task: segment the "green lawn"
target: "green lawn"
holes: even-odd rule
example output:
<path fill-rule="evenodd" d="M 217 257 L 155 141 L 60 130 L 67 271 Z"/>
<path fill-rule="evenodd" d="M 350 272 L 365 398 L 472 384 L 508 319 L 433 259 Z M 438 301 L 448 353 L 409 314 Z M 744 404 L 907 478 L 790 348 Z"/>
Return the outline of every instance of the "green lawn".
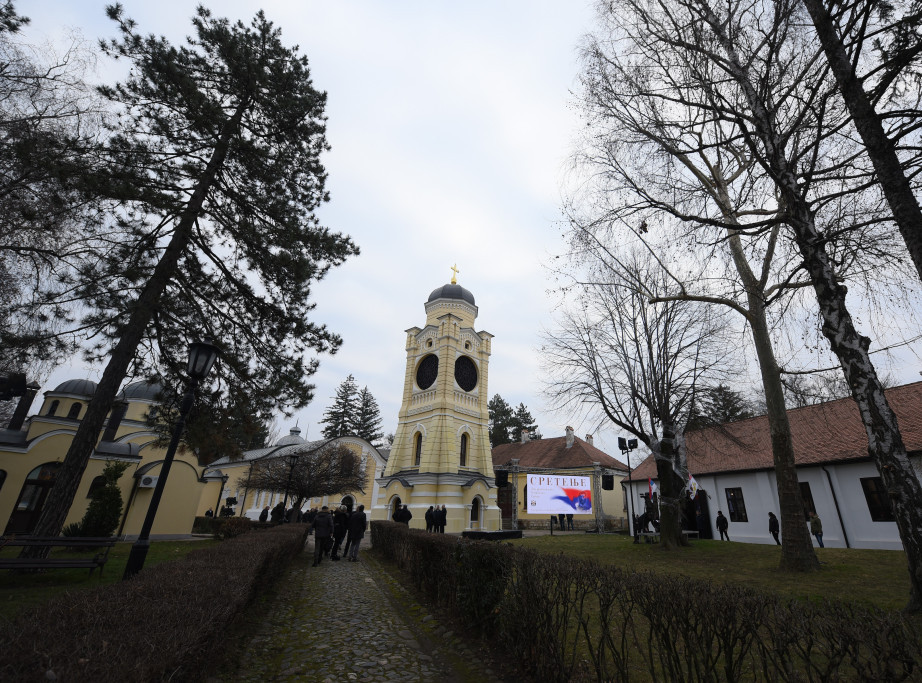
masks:
<path fill-rule="evenodd" d="M 633 544 L 633 538 L 612 534 L 562 534 L 530 537 L 512 542 L 517 545 L 551 553 L 564 553 L 631 570 L 665 572 L 722 582 L 731 582 L 784 595 L 818 601 L 837 599 L 860 602 L 886 609 L 902 609 L 909 597 L 909 580 L 905 553 L 901 551 L 816 548 L 821 565 L 821 571 L 805 574 L 788 574 L 778 570 L 781 549 L 777 545 L 751 544 L 708 540 L 692 541 L 692 546 L 673 552 L 664 552 L 658 544 Z"/>
<path fill-rule="evenodd" d="M 34 573 L 19 573 L 7 570 L 0 570 L 0 618 L 10 618 L 23 609 L 43 603 L 66 591 L 93 588 L 121 580 L 132 543 L 117 543 L 109 552 L 108 560 L 101 574 L 98 569 L 91 575 L 88 569 L 57 569 Z M 195 549 L 205 547 L 217 541 L 211 540 L 189 541 L 160 541 L 152 543 L 145 562 L 145 568 L 178 557 Z M 18 555 L 21 547 L 0 549 L 0 557 L 14 557 Z M 96 552 L 66 553 L 64 549 L 54 549 L 53 555 L 95 556 Z"/>

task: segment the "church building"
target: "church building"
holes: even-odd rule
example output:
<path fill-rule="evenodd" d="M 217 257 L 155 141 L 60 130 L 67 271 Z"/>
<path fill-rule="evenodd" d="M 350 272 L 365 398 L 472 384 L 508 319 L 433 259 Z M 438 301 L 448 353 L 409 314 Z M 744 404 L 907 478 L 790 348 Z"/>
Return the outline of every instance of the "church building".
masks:
<path fill-rule="evenodd" d="M 410 527 L 425 528 L 424 515 L 430 506 L 445 506 L 447 513 L 446 531 L 499 530 L 500 519 L 488 431 L 488 371 L 492 334 L 473 328 L 478 311 L 473 294 L 458 284 L 454 276 L 451 282 L 433 290 L 425 304 L 426 326 L 407 329 L 405 381 L 398 426 L 383 477 L 378 480 L 379 496 L 371 515 L 372 520 L 389 520 L 398 506 L 407 505 L 413 516 Z"/>

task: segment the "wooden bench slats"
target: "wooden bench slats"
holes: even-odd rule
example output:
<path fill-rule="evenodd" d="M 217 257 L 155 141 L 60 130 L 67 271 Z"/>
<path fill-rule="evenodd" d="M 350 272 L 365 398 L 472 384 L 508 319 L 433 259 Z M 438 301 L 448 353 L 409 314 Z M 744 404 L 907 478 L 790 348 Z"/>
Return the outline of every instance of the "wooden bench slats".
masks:
<path fill-rule="evenodd" d="M 9 547 L 63 547 L 93 549 L 100 548 L 105 548 L 105 552 L 96 554 L 93 558 L 82 557 L 76 558 L 60 557 L 38 558 L 0 558 L 0 569 L 45 569 L 68 568 L 89 568 L 91 574 L 98 567 L 101 574 L 108 557 L 108 552 L 115 544 L 117 539 L 113 537 L 39 537 L 21 536 L 19 537 L 0 537 L 0 548 Z"/>

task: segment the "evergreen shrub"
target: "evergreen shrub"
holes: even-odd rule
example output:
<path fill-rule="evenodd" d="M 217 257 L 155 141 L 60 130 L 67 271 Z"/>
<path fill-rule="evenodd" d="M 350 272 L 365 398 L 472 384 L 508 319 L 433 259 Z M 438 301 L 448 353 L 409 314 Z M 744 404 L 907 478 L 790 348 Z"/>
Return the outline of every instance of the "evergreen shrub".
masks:
<path fill-rule="evenodd" d="M 129 580 L 91 590 L 69 593 L 0 625 L 0 680 L 23 682 L 52 680 L 106 682 L 174 680 L 203 680 L 209 672 L 209 663 L 220 660 L 226 626 L 239 616 L 258 591 L 265 590 L 284 571 L 291 559 L 303 549 L 308 529 L 306 525 L 284 525 L 237 537 L 205 549 L 194 551 L 177 560 L 148 567 Z"/>

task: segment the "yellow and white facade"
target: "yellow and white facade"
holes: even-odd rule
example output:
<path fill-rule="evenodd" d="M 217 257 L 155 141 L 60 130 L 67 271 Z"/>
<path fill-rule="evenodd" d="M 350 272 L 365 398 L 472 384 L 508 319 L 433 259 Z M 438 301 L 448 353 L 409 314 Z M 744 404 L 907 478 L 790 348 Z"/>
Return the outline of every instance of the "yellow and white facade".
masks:
<path fill-rule="evenodd" d="M 425 305 L 426 325 L 406 330 L 406 365 L 403 396 L 396 433 L 384 473 L 377 481 L 379 495 L 371 516 L 373 520 L 390 520 L 397 505 L 406 505 L 413 514 L 410 527 L 425 528 L 424 515 L 430 506 L 445 506 L 447 513 L 446 533 L 459 532 L 466 530 L 498 530 L 500 526 L 488 430 L 488 374 L 492 334 L 473 329 L 478 311 L 473 295 L 453 281 L 434 290 Z"/>

